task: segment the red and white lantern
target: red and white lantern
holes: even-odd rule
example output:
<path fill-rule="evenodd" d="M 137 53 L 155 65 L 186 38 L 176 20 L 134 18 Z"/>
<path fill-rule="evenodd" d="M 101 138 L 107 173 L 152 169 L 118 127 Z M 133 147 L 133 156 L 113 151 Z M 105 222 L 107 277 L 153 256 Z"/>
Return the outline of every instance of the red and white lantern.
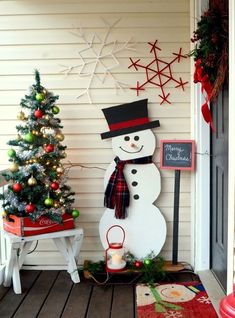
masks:
<path fill-rule="evenodd" d="M 124 255 L 125 251 L 123 245 L 123 244 L 125 240 L 125 232 L 123 228 L 121 226 L 117 225 L 112 225 L 108 230 L 106 235 L 106 239 L 108 244 L 108 247 L 105 252 L 106 254 L 106 271 L 109 272 L 118 272 L 124 270 L 126 265 L 126 260 L 125 262 Z M 109 240 L 109 236 L 110 230 L 114 229 L 112 228 L 120 228 L 122 232 L 122 238 L 117 242 L 112 242 L 112 244 Z"/>

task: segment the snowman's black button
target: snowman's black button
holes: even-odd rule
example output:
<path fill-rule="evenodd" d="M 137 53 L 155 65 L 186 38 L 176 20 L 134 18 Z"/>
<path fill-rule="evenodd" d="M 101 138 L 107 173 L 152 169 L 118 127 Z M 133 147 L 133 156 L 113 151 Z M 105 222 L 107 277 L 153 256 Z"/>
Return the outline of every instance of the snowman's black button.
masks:
<path fill-rule="evenodd" d="M 138 182 L 134 181 L 132 182 L 132 186 L 137 186 L 138 184 Z"/>
<path fill-rule="evenodd" d="M 140 199 L 139 198 L 139 194 L 138 196 L 137 194 L 132 197 L 136 200 Z"/>
<path fill-rule="evenodd" d="M 132 169 L 131 172 L 132 174 L 136 174 L 137 172 L 137 170 L 136 169 Z"/>

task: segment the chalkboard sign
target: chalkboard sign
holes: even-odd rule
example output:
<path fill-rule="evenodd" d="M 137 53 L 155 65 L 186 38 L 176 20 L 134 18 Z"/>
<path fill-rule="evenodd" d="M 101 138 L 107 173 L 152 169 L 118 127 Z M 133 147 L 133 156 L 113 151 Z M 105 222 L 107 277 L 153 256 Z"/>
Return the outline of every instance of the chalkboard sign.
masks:
<path fill-rule="evenodd" d="M 160 165 L 161 169 L 180 170 L 194 170 L 195 152 L 195 142 L 191 140 L 161 140 L 160 149 Z"/>

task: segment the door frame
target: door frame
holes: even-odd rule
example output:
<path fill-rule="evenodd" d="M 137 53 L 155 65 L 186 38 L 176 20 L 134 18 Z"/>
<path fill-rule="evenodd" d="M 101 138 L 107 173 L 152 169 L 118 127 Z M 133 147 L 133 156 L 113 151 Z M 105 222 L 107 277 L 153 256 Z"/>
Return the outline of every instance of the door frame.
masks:
<path fill-rule="evenodd" d="M 210 203 L 210 131 L 208 126 L 203 119 L 200 109 L 201 106 L 205 101 L 204 97 L 201 92 L 200 84 L 195 85 L 193 82 L 193 77 L 192 75 L 191 86 L 191 100 L 192 104 L 191 111 L 191 117 L 192 137 L 196 142 L 196 171 L 192 178 L 192 238 L 193 251 L 192 256 L 192 263 L 194 266 L 196 271 L 208 270 L 210 266 L 209 252 L 210 252 Z M 192 0 L 191 3 L 191 35 L 195 29 L 196 31 L 197 22 L 200 18 L 203 11 L 207 9 L 209 1 L 207 0 Z M 194 62 L 191 58 L 191 74 L 194 74 Z"/>
<path fill-rule="evenodd" d="M 196 171 L 192 179 L 192 196 L 191 200 L 192 204 L 192 263 L 197 271 L 207 270 L 210 269 L 210 129 L 203 119 L 200 110 L 200 105 L 204 103 L 204 98 L 201 93 L 200 85 L 195 85 L 192 77 L 191 84 L 191 100 L 193 107 L 191 107 L 191 117 L 192 137 L 196 142 L 196 150 L 197 156 L 196 167 Z M 228 262 L 227 267 L 227 292 L 230 293 L 233 289 L 234 263 L 234 249 L 235 195 L 235 145 L 234 141 L 235 131 L 235 92 L 234 88 L 235 78 L 235 10 L 235 4 L 233 0 L 229 0 L 229 94 L 229 124 L 228 157 L 228 241 L 227 258 Z M 208 6 L 208 0 L 190 0 L 190 10 L 191 24 L 190 22 L 191 34 L 196 29 L 197 21 Z M 191 75 L 194 71 L 194 64 L 191 60 Z"/>
<path fill-rule="evenodd" d="M 235 78 L 235 17 L 235 4 L 233 0 L 229 0 L 229 65 L 229 130 L 228 163 L 228 255 L 227 292 L 229 293 L 233 291 L 234 265 L 234 236 L 235 228 L 234 224 L 235 220 L 235 162 L 235 145 L 234 141 L 235 133 L 235 92 L 234 88 Z"/>

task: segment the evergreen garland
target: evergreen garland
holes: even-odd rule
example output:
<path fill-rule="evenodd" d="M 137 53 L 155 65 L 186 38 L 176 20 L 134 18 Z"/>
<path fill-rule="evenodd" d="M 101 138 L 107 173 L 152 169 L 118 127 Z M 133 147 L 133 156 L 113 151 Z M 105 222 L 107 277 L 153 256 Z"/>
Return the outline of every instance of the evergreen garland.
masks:
<path fill-rule="evenodd" d="M 164 268 L 165 262 L 163 258 L 159 256 L 154 257 L 152 253 L 145 258 L 140 260 L 135 258 L 134 255 L 129 252 L 125 254 L 126 266 L 124 270 L 117 273 L 134 274 L 132 273 L 140 274 L 138 281 L 142 283 L 150 284 L 150 285 L 165 278 L 166 272 Z M 97 262 L 85 261 L 84 266 L 84 271 L 88 271 L 96 282 L 95 275 L 104 274 L 106 271 L 106 264 L 105 260 L 101 260 Z"/>
<path fill-rule="evenodd" d="M 221 90 L 223 85 L 227 79 L 228 73 L 228 9 L 226 3 L 221 0 L 211 1 L 210 7 L 201 17 L 197 24 L 197 28 L 193 35 L 192 42 L 195 43 L 195 48 L 189 55 L 194 57 L 194 61 L 199 61 L 203 71 L 202 76 L 207 75 L 212 86 L 212 92 L 210 97 L 211 99 L 216 98 Z M 198 82 L 196 78 L 194 82 Z"/>

